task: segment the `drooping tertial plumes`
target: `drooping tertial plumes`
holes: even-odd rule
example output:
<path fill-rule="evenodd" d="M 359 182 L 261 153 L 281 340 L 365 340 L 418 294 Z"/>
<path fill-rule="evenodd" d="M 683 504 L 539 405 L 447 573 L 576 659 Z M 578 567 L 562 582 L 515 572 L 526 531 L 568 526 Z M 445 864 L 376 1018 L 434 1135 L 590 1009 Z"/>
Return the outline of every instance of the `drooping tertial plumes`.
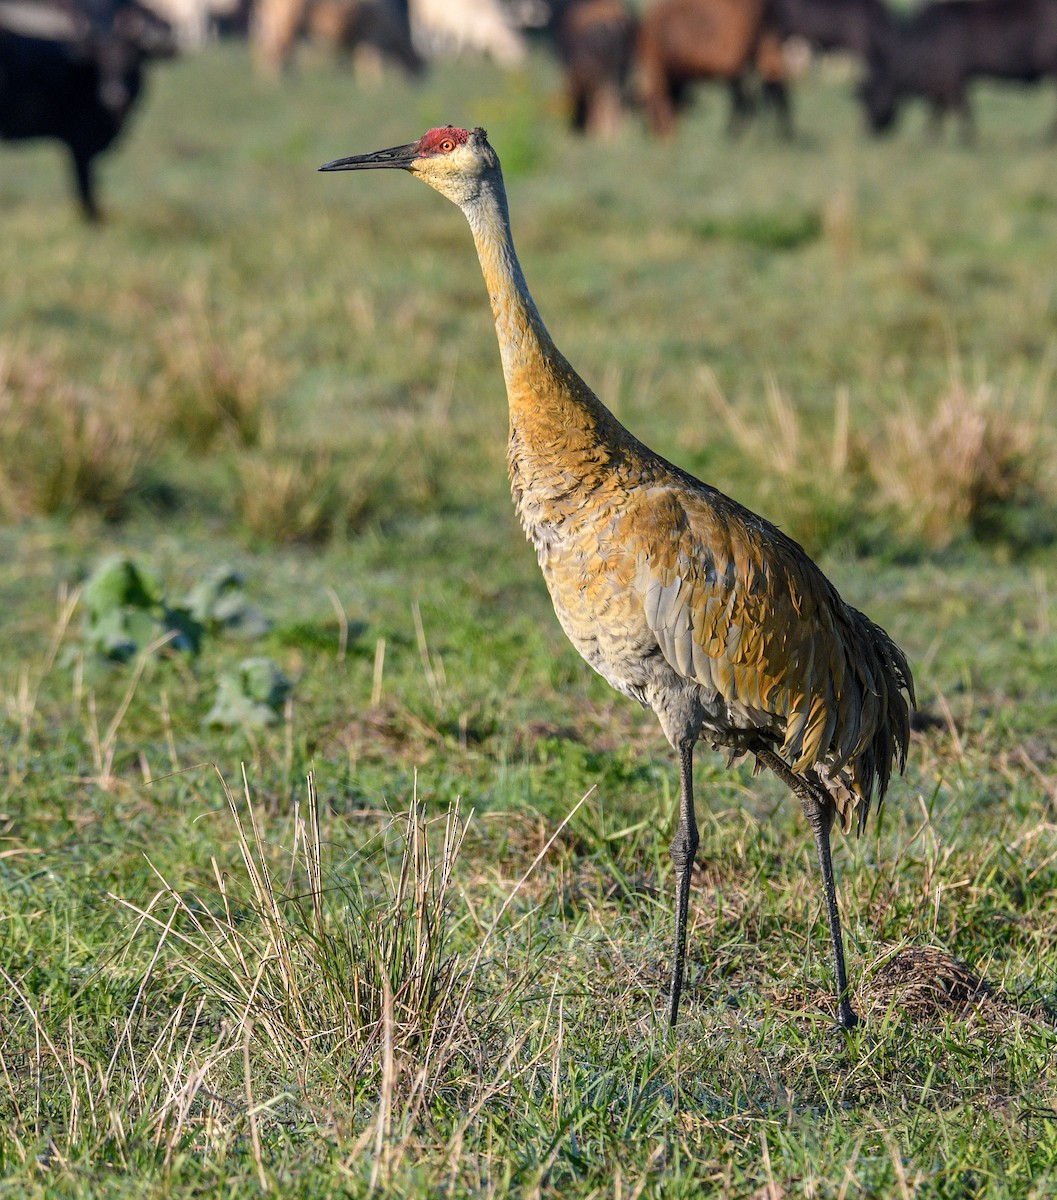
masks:
<path fill-rule="evenodd" d="M 735 759 L 749 753 L 775 773 L 800 799 L 816 839 L 834 955 L 841 1025 L 853 1026 L 830 850 L 830 829 L 837 813 L 845 830 L 864 827 L 874 797 L 880 804 L 894 763 L 905 765 L 913 684 L 905 656 L 883 630 L 847 604 L 802 548 L 768 522 L 676 467 L 635 439 L 601 403 L 557 349 L 535 307 L 515 253 L 499 160 L 483 131 L 441 127 L 408 145 L 328 162 L 323 171 L 394 168 L 410 171 L 460 206 L 469 221 L 490 298 L 506 384 L 510 417 L 509 470 L 517 513 L 534 547 L 561 626 L 586 661 L 622 693 L 653 709 L 681 767 L 678 827 L 670 850 L 677 873 L 676 928 L 668 1012 L 671 1025 L 677 1020 L 684 971 L 688 897 L 698 841 L 692 786 L 692 754 L 699 737 Z"/>

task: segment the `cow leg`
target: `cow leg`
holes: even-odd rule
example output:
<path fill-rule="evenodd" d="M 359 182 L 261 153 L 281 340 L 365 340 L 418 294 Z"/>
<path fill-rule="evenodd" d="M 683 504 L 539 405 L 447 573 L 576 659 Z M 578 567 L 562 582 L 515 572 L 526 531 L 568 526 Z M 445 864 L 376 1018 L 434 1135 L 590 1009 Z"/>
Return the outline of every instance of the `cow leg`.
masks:
<path fill-rule="evenodd" d="M 938 97 L 932 97 L 929 101 L 928 134 L 929 138 L 934 141 L 939 141 L 942 135 L 944 120 L 947 110 L 947 103 L 945 99 Z"/>
<path fill-rule="evenodd" d="M 588 130 L 589 104 L 586 89 L 580 84 L 576 84 L 571 89 L 571 128 L 575 133 L 583 134 Z"/>
<path fill-rule="evenodd" d="M 1057 115 L 1045 133 L 1045 139 L 1052 144 L 1053 143 L 1057 142 Z M 1057 71 L 1053 75 L 1054 81 L 1057 82 Z"/>
<path fill-rule="evenodd" d="M 289 64 L 298 30 L 303 22 L 308 4 L 307 0 L 262 0 L 257 6 L 256 19 L 252 32 L 255 60 L 258 71 L 267 77 L 277 78 Z"/>
<path fill-rule="evenodd" d="M 962 143 L 967 146 L 973 144 L 976 139 L 976 131 L 974 117 L 967 95 L 961 91 L 955 99 L 953 106 L 959 117 Z"/>
<path fill-rule="evenodd" d="M 728 82 L 728 87 L 731 105 L 727 131 L 729 137 L 738 137 L 742 133 L 747 122 L 754 110 L 754 101 L 746 88 L 743 76 L 734 76 Z"/>
<path fill-rule="evenodd" d="M 94 180 L 91 155 L 76 147 L 69 146 L 76 190 L 83 216 L 88 222 L 97 223 L 101 221 L 102 215 L 95 198 Z"/>
<path fill-rule="evenodd" d="M 657 137 L 668 137 L 673 129 L 676 105 L 681 94 L 681 86 L 661 73 L 657 73 L 649 80 L 646 97 L 647 119 L 651 132 Z"/>
<path fill-rule="evenodd" d="M 615 137 L 620 129 L 622 114 L 622 103 L 619 87 L 610 80 L 594 87 L 590 100 L 587 122 L 590 132 L 596 136 L 604 139 Z"/>
<path fill-rule="evenodd" d="M 959 81 L 952 80 L 944 91 L 933 98 L 933 109 L 939 118 L 933 122 L 938 129 L 939 121 L 947 111 L 952 111 L 958 115 L 961 141 L 965 145 L 971 145 L 975 140 L 975 127 L 973 115 L 965 88 Z"/>
<path fill-rule="evenodd" d="M 786 86 L 787 69 L 782 41 L 775 34 L 765 29 L 761 33 L 755 52 L 755 66 L 762 83 L 763 103 L 774 112 L 778 133 L 787 140 L 791 140 L 793 135 L 788 90 Z"/>
<path fill-rule="evenodd" d="M 773 80 L 763 82 L 763 95 L 765 103 L 771 108 L 775 115 L 779 131 L 782 137 L 788 140 L 793 140 L 793 131 L 788 90 L 783 81 Z"/>
<path fill-rule="evenodd" d="M 673 114 L 686 108 L 688 103 L 688 84 L 685 79 L 669 79 L 667 90 L 667 98 L 672 110 Z"/>

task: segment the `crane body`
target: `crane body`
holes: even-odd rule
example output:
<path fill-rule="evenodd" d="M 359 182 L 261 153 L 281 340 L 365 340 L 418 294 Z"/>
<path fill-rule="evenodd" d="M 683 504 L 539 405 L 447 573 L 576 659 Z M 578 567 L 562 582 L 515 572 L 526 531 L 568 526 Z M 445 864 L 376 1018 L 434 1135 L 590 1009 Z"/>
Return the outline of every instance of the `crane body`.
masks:
<path fill-rule="evenodd" d="M 815 835 L 834 955 L 840 1023 L 849 1028 L 858 1022 L 850 1003 L 830 849 L 830 829 L 837 814 L 845 831 L 864 828 L 873 800 L 884 798 L 893 764 L 905 765 L 914 682 L 905 656 L 883 630 L 847 603 L 801 547 L 766 520 L 664 459 L 635 438 L 599 400 L 557 349 L 535 307 L 515 252 L 499 160 L 483 131 L 443 127 L 406 146 L 332 161 L 320 170 L 408 169 L 458 204 L 469 220 L 491 303 L 508 397 L 510 428 L 508 464 L 515 507 L 536 554 L 560 624 L 582 657 L 618 691 L 652 709 L 678 757 L 680 773 L 678 826 L 670 849 L 677 876 L 675 937 L 668 1016 L 675 1025 L 682 991 L 690 883 L 698 842 L 692 778 L 693 749 L 700 738 L 735 760 L 748 753 L 775 773 L 799 798 Z"/>

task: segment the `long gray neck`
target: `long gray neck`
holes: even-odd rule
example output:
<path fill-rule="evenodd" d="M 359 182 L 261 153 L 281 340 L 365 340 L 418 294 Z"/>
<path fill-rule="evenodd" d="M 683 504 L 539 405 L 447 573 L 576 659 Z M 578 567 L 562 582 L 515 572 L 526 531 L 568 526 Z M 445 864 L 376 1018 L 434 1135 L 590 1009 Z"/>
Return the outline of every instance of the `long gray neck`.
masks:
<path fill-rule="evenodd" d="M 484 181 L 474 201 L 464 209 L 472 231 L 489 295 L 505 376 L 508 386 L 519 373 L 541 358 L 552 359 L 557 351 L 532 298 L 514 247 L 505 190 L 500 179 Z"/>
<path fill-rule="evenodd" d="M 536 487 L 556 494 L 567 490 L 570 477 L 589 481 L 610 457 L 608 448 L 628 442 L 627 433 L 582 380 L 554 344 L 531 297 L 514 248 L 505 193 L 498 172 L 481 180 L 472 199 L 461 205 L 469 220 L 491 303 L 502 360 L 508 400 L 511 436 L 509 462 L 516 497 L 524 481 L 531 479 Z"/>

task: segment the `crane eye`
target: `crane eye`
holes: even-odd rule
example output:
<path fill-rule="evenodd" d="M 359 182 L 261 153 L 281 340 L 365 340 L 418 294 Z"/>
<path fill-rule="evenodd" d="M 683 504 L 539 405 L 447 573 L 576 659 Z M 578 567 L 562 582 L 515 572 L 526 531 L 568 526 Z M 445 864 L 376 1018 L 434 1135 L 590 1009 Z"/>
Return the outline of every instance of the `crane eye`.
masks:
<path fill-rule="evenodd" d="M 439 149 L 445 153 L 449 153 L 455 149 L 455 142 L 449 138 L 445 138 L 440 144 Z"/>

